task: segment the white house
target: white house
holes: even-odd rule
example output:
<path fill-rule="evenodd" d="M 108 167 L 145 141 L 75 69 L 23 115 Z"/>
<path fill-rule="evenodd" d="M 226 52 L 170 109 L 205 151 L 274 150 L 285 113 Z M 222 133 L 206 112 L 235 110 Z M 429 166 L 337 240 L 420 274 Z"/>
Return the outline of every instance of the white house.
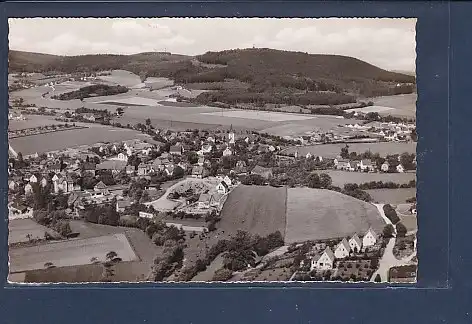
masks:
<path fill-rule="evenodd" d="M 381 166 L 381 171 L 384 172 L 388 172 L 390 167 L 389 163 L 386 160 Z"/>
<path fill-rule="evenodd" d="M 399 164 L 398 164 L 396 168 L 397 172 L 402 173 L 406 170 L 404 168 L 403 165 Z"/>
<path fill-rule="evenodd" d="M 226 175 L 223 180 L 227 185 L 228 187 L 231 186 L 232 182 L 230 178 L 228 178 L 230 177 Z"/>
<path fill-rule="evenodd" d="M 364 236 L 362 242 L 364 248 L 375 245 L 375 244 L 377 241 L 377 235 L 373 229 L 371 228 L 369 228 L 369 229 Z"/>
<path fill-rule="evenodd" d="M 29 177 L 29 182 L 32 183 L 37 183 L 38 180 L 36 176 L 35 175 L 31 175 L 30 179 Z"/>
<path fill-rule="evenodd" d="M 223 152 L 223 156 L 228 156 L 232 155 L 232 151 L 228 148 L 226 148 Z"/>
<path fill-rule="evenodd" d="M 350 250 L 350 246 L 346 239 L 344 237 L 343 239 L 336 247 L 334 254 L 336 258 L 342 259 L 348 256 L 349 256 Z"/>
<path fill-rule="evenodd" d="M 333 265 L 335 260 L 335 256 L 332 251 L 328 246 L 323 253 L 319 258 L 313 258 L 311 264 L 311 270 L 317 269 L 324 270 L 328 270 L 333 268 Z"/>
<path fill-rule="evenodd" d="M 349 245 L 352 251 L 361 251 L 362 247 L 362 242 L 357 234 L 354 234 L 349 241 Z"/>
<path fill-rule="evenodd" d="M 125 153 L 119 153 L 117 156 L 117 160 L 123 161 L 127 162 L 128 160 L 128 155 Z"/>
<path fill-rule="evenodd" d="M 24 188 L 25 192 L 25 196 L 26 195 L 32 194 L 33 190 L 33 188 L 31 184 L 29 183 L 27 184 L 26 184 Z"/>
<path fill-rule="evenodd" d="M 367 159 L 363 159 L 359 164 L 359 168 L 363 171 L 374 171 L 374 167 L 371 160 Z"/>
<path fill-rule="evenodd" d="M 229 188 L 226 182 L 224 181 L 222 181 L 217 185 L 216 189 L 219 194 L 227 194 L 229 192 Z"/>

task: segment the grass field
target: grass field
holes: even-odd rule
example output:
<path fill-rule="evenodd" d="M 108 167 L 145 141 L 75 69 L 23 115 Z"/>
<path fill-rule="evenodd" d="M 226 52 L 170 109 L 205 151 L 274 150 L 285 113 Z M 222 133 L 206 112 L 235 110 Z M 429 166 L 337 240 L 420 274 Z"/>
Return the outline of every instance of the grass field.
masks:
<path fill-rule="evenodd" d="M 365 101 L 372 101 L 375 106 L 380 106 L 393 108 L 393 109 L 381 113 L 381 114 L 385 113 L 398 116 L 407 117 L 415 117 L 416 113 L 416 104 L 417 96 L 416 92 L 411 94 L 405 94 L 401 95 L 387 96 L 370 98 Z"/>
<path fill-rule="evenodd" d="M 316 118 L 314 116 L 299 114 L 286 113 L 272 112 L 261 111 L 247 110 L 248 111 L 242 110 L 229 110 L 224 112 L 224 116 L 231 118 L 239 118 L 260 120 L 265 121 L 278 122 L 300 120 L 304 120 Z M 211 113 L 203 113 L 201 114 L 214 116 L 215 115 L 221 115 L 221 112 L 213 112 Z"/>
<path fill-rule="evenodd" d="M 56 243 L 41 244 L 36 246 L 20 248 L 13 248 L 9 250 L 10 260 L 10 272 L 21 272 L 30 270 L 43 269 L 46 262 L 51 262 L 54 266 L 59 267 L 88 264 L 93 256 L 100 260 L 104 260 L 107 253 L 114 250 L 123 261 L 131 261 L 137 258 L 125 235 L 123 234 L 114 234 L 114 235 L 83 239 L 70 240 Z"/>
<path fill-rule="evenodd" d="M 286 188 L 278 188 L 263 186 L 252 186 L 238 185 L 231 193 L 225 203 L 221 215 L 221 220 L 217 227 L 222 230 L 226 235 L 235 233 L 239 230 L 245 231 L 263 236 L 279 231 L 284 235 L 285 231 L 285 219 Z"/>
<path fill-rule="evenodd" d="M 10 139 L 9 143 L 14 148 L 16 152 L 21 152 L 25 155 L 58 150 L 81 145 L 90 145 L 99 142 L 115 142 L 139 138 L 144 140 L 150 137 L 137 131 L 127 129 L 117 128 L 95 124 L 85 124 L 89 129 L 77 129 L 59 132 L 48 133 L 44 134 Z"/>
<path fill-rule="evenodd" d="M 381 143 L 352 143 L 348 144 L 350 153 L 351 152 L 363 153 L 369 151 L 373 153 L 378 153 L 382 156 L 405 153 L 403 152 L 416 153 L 416 143 L 414 142 L 409 143 L 403 142 L 383 142 Z M 340 155 L 342 149 L 347 144 L 341 143 L 339 144 L 325 144 L 294 147 L 287 148 L 283 152 L 287 154 L 294 154 L 297 150 L 300 155 L 305 155 L 309 152 L 314 155 L 326 158 L 335 158 Z"/>
<path fill-rule="evenodd" d="M 336 238 L 350 236 L 357 232 L 361 236 L 367 231 L 369 227 L 373 227 L 377 232 L 381 232 L 385 224 L 378 212 L 375 206 L 345 195 L 332 191 L 318 189 L 300 188 L 292 188 L 288 189 L 287 200 L 287 222 L 285 239 L 286 243 L 301 242 L 309 240 Z"/>
<path fill-rule="evenodd" d="M 23 242 L 28 242 L 29 240 L 27 236 L 28 234 L 31 235 L 31 239 L 43 239 L 46 232 L 51 234 L 53 236 L 58 236 L 58 233 L 48 228 L 37 223 L 31 219 L 15 219 L 13 220 L 9 220 L 8 228 L 9 228 L 8 244 Z"/>
<path fill-rule="evenodd" d="M 337 170 L 329 170 L 320 172 L 327 173 L 332 179 L 333 185 L 337 186 L 342 187 L 347 183 L 357 183 L 357 184 L 374 181 L 392 182 L 400 184 L 407 183 L 412 180 L 416 180 L 416 173 L 373 173 L 353 172 Z M 379 197 L 380 199 L 380 192 Z"/>
<path fill-rule="evenodd" d="M 390 204 L 404 204 L 406 201 L 408 199 L 416 196 L 416 188 L 400 188 L 398 189 L 382 189 L 366 190 L 370 195 L 373 199 L 375 201 L 379 203 Z"/>

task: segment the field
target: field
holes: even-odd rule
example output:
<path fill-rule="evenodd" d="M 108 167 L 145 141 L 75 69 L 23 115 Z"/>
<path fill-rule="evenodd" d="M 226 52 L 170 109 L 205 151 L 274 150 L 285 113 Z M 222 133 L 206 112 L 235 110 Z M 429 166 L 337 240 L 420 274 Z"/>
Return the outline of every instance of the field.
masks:
<path fill-rule="evenodd" d="M 11 262 L 10 267 L 10 272 L 22 272 L 30 270 L 43 269 L 46 262 L 50 262 L 57 267 L 89 264 L 92 257 L 95 257 L 100 260 L 104 260 L 107 253 L 114 250 L 123 261 L 131 261 L 137 258 L 125 235 L 123 234 L 114 234 L 114 235 L 83 239 L 70 240 L 56 243 L 41 244 L 36 246 L 10 249 L 9 253 Z"/>
<path fill-rule="evenodd" d="M 31 219 L 15 219 L 13 220 L 9 220 L 8 228 L 9 228 L 8 244 L 23 242 L 28 242 L 29 240 L 27 237 L 28 234 L 31 235 L 31 239 L 44 239 L 45 232 L 49 233 L 53 236 L 59 236 L 56 232 L 48 228 L 37 223 Z"/>
<path fill-rule="evenodd" d="M 412 153 L 416 153 L 416 143 L 412 142 L 408 143 L 404 142 L 383 142 L 381 143 L 352 143 L 348 144 L 349 148 L 349 152 L 363 153 L 367 151 L 374 153 L 378 153 L 382 156 L 397 154 L 401 154 L 405 152 Z M 325 158 L 335 158 L 340 155 L 341 149 L 347 144 L 341 143 L 339 144 L 326 144 L 303 146 L 295 146 L 284 150 L 283 153 L 288 154 L 294 154 L 295 150 L 302 156 L 307 154 L 308 152 L 316 156 L 321 156 Z"/>
<path fill-rule="evenodd" d="M 288 189 L 287 200 L 287 221 L 285 243 L 302 242 L 308 240 L 339 238 L 353 235 L 355 232 L 362 236 L 371 226 L 376 232 L 381 232 L 385 224 L 378 212 L 375 206 L 345 195 L 332 191 L 318 189 L 300 188 L 293 188 Z"/>
<path fill-rule="evenodd" d="M 132 87 L 137 85 L 141 83 L 140 77 L 134 73 L 122 70 L 113 70 L 112 72 L 111 70 L 111 75 L 103 76 L 99 76 L 99 78 L 110 83 L 111 83 L 128 87 Z"/>
<path fill-rule="evenodd" d="M 374 181 L 392 182 L 400 184 L 408 183 L 410 181 L 416 179 L 416 172 L 406 173 L 373 173 L 353 172 L 337 170 L 328 170 L 320 172 L 327 173 L 332 179 L 334 187 L 335 186 L 343 187 L 345 183 L 357 183 L 357 184 Z M 384 197 L 386 196 L 380 196 L 381 194 L 379 191 L 379 198 Z"/>
<path fill-rule="evenodd" d="M 51 125 L 56 124 L 64 124 L 64 122 L 60 122 L 55 120 L 49 116 L 31 115 L 26 115 L 24 120 L 10 120 L 9 122 L 8 129 L 11 130 L 17 130 L 29 128 L 33 128 L 38 127 Z"/>
<path fill-rule="evenodd" d="M 392 115 L 400 116 L 409 117 L 415 117 L 416 113 L 416 104 L 417 96 L 416 92 L 411 94 L 407 94 L 390 96 L 385 96 L 366 99 L 365 101 L 372 101 L 375 106 L 389 107 L 394 108 L 385 112 Z"/>
<path fill-rule="evenodd" d="M 25 155 L 58 150 L 81 145 L 91 145 L 100 142 L 115 142 L 139 138 L 144 140 L 150 137 L 137 131 L 100 125 L 101 124 L 85 124 L 89 129 L 80 129 L 49 133 L 38 135 L 22 137 L 10 139 L 9 144 L 13 147 L 16 152 L 21 152 Z"/>
<path fill-rule="evenodd" d="M 257 234 L 264 236 L 279 231 L 284 235 L 285 231 L 286 211 L 286 188 L 278 188 L 263 186 L 252 186 L 239 185 L 231 193 L 225 203 L 221 215 L 221 220 L 217 227 L 222 230 L 227 234 L 233 234 L 240 230 L 246 231 L 253 234 Z"/>
<path fill-rule="evenodd" d="M 374 201 L 380 203 L 397 204 L 401 204 L 405 203 L 407 199 L 411 198 L 416 196 L 416 188 L 400 188 L 398 189 L 383 189 L 365 190 L 370 194 Z"/>
<path fill-rule="evenodd" d="M 231 118 L 239 118 L 260 120 L 264 121 L 277 122 L 291 121 L 312 119 L 315 118 L 314 116 L 298 114 L 287 113 L 271 112 L 260 111 L 248 110 L 247 111 L 243 110 L 231 110 L 223 112 L 225 116 Z M 213 112 L 211 113 L 202 113 L 203 115 L 207 115 L 216 116 L 221 115 L 221 112 Z"/>
<path fill-rule="evenodd" d="M 368 106 L 368 107 L 349 109 L 345 111 L 348 112 L 359 112 L 367 114 L 367 113 L 374 112 L 382 113 L 383 112 L 392 112 L 390 111 L 395 109 L 394 108 L 381 106 L 373 105 L 375 106 Z"/>

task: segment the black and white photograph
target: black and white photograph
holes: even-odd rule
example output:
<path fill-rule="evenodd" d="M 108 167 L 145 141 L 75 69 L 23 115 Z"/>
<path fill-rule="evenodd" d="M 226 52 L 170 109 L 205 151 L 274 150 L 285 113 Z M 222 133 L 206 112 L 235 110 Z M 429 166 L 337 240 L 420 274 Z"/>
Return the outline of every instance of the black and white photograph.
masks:
<path fill-rule="evenodd" d="M 9 18 L 8 59 L 8 217 L 9 282 L 29 284 L 125 282 L 227 283 L 276 282 L 391 283 L 416 284 L 417 270 L 416 145 L 416 18 L 319 18 L 315 19 L 227 18 Z"/>

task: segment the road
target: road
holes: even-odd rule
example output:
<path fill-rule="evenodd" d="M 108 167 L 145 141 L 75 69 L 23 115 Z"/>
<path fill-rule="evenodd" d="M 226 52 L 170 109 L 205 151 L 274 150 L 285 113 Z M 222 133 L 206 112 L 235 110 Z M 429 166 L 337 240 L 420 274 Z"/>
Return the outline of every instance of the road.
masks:
<path fill-rule="evenodd" d="M 409 256 L 400 260 L 395 257 L 393 253 L 393 248 L 395 244 L 395 238 L 391 238 L 388 243 L 386 247 L 383 255 L 379 261 L 379 267 L 377 271 L 371 276 L 371 281 L 374 281 L 377 274 L 380 274 L 381 282 L 387 282 L 388 278 L 388 272 L 391 267 L 399 266 L 408 265 L 411 261 L 416 255 L 416 238 L 415 241 L 415 251 Z"/>

